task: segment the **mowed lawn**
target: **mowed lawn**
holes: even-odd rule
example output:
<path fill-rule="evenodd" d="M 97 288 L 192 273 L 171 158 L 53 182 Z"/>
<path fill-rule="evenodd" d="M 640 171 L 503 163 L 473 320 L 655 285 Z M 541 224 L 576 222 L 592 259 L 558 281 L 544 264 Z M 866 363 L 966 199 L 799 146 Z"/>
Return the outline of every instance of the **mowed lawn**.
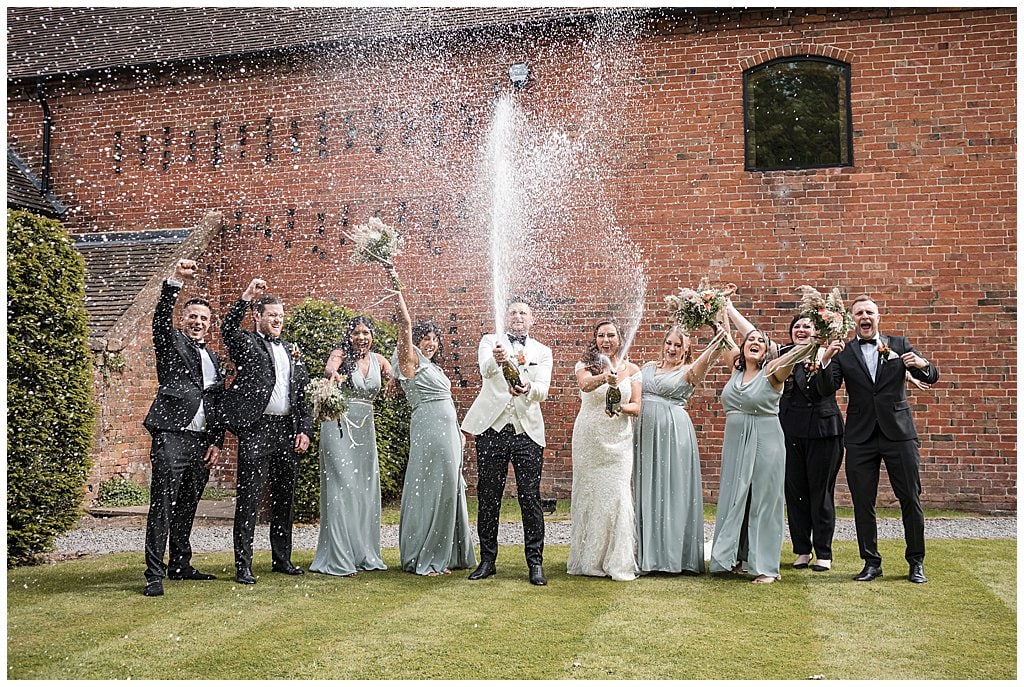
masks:
<path fill-rule="evenodd" d="M 547 546 L 545 558 L 549 587 L 529 586 L 520 547 L 501 547 L 497 577 L 470 583 L 464 571 L 432 579 L 399 572 L 397 550 L 384 551 L 390 570 L 343 578 L 311 574 L 298 578 L 269 573 L 269 552 L 256 552 L 257 586 L 245 587 L 230 579 L 231 553 L 197 555 L 196 566 L 222 575 L 214 582 L 166 582 L 164 598 L 142 597 L 142 553 L 113 555 L 8 571 L 8 678 L 17 679 L 792 679 L 1016 679 L 1016 541 L 929 540 L 926 585 L 907 583 L 901 542 L 882 542 L 885 576 L 871 584 L 850 581 L 860 567 L 854 542 L 836 542 L 836 570 L 824 574 L 789 569 L 793 556 L 785 553 L 782 583 L 756 587 L 742 578 L 649 576 L 630 583 L 565 575 L 567 546 Z M 313 552 L 299 551 L 293 560 L 308 567 Z"/>

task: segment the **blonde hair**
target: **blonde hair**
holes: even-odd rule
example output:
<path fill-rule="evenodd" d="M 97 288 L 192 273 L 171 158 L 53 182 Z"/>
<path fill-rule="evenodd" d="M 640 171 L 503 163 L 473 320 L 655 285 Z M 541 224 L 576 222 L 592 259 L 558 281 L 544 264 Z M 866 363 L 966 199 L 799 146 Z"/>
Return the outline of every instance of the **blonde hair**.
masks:
<path fill-rule="evenodd" d="M 693 353 L 693 340 L 689 332 L 683 327 L 679 325 L 672 325 L 663 338 L 663 344 L 667 341 L 668 337 L 675 333 L 685 344 L 683 359 L 683 364 L 688 365 L 692 364 L 694 358 Z"/>

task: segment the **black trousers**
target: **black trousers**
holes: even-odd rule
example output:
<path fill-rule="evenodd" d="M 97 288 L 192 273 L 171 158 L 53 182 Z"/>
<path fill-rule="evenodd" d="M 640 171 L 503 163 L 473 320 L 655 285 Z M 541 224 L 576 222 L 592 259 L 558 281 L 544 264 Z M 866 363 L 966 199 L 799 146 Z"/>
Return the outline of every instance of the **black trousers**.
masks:
<path fill-rule="evenodd" d="M 843 436 L 818 438 L 786 438 L 786 460 L 785 495 L 789 527 L 794 552 L 798 555 L 809 554 L 814 551 L 818 559 L 832 560 L 832 544 L 835 527 L 835 513 L 834 492 L 843 454 Z"/>
<path fill-rule="evenodd" d="M 478 483 L 478 531 L 482 561 L 495 562 L 498 552 L 498 525 L 501 503 L 510 461 L 514 470 L 523 525 L 526 561 L 528 565 L 542 565 L 544 538 L 544 521 L 540 495 L 540 485 L 543 462 L 543 447 L 534 442 L 526 433 L 517 434 L 509 423 L 499 433 L 490 428 L 476 437 Z"/>
<path fill-rule="evenodd" d="M 233 533 L 236 570 L 251 570 L 253 555 L 252 551 L 258 507 L 264 484 L 269 479 L 271 506 L 270 538 L 273 566 L 288 566 L 291 562 L 294 493 L 296 488 L 299 455 L 294 449 L 295 435 L 291 417 L 265 416 L 256 425 L 238 434 L 239 446 L 236 507 Z"/>
<path fill-rule="evenodd" d="M 209 478 L 209 470 L 203 466 L 203 457 L 211 443 L 206 432 L 158 432 L 152 439 L 150 459 L 152 467 L 150 508 L 147 519 L 145 546 L 146 570 L 145 575 L 147 581 L 159 580 L 165 577 L 163 558 L 165 548 L 169 548 L 168 569 L 177 572 L 190 566 L 192 551 L 189 540 L 198 503 Z"/>
<path fill-rule="evenodd" d="M 860 556 L 867 564 L 881 566 L 881 558 L 877 545 L 877 526 L 875 508 L 881 463 L 884 462 L 891 486 L 900 503 L 906 543 L 905 558 L 910 563 L 922 563 L 925 555 L 924 518 L 920 499 L 921 485 L 919 473 L 919 439 L 889 441 L 877 428 L 869 440 L 860 444 L 846 443 L 846 474 L 853 502 Z"/>

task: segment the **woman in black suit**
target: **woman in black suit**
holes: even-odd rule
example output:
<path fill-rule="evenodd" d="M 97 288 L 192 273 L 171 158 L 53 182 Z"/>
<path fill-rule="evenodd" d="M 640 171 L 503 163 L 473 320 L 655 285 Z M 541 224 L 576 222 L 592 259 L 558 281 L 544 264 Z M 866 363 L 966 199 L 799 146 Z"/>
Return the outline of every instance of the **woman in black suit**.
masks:
<path fill-rule="evenodd" d="M 834 489 L 842 460 L 844 426 L 834 392 L 822 394 L 818 384 L 812 384 L 811 363 L 795 366 L 785 383 L 781 399 L 779 416 L 786 442 L 785 496 L 790 534 L 796 559 L 793 568 L 808 568 L 820 572 L 831 569 L 831 548 L 835 525 Z M 811 319 L 797 315 L 790 323 L 789 331 L 791 344 L 783 347 L 780 352 L 807 342 L 816 334 Z M 812 551 L 816 558 L 812 565 Z"/>

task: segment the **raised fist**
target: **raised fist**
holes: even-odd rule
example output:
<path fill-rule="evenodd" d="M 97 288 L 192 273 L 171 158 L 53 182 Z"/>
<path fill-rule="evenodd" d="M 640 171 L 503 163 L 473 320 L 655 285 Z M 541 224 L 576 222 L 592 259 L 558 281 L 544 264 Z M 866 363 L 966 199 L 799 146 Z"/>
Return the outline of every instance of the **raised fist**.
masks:
<path fill-rule="evenodd" d="M 195 261 L 186 259 L 180 259 L 175 266 L 174 278 L 181 282 L 195 280 L 198 267 Z"/>
<path fill-rule="evenodd" d="M 242 296 L 243 300 L 251 300 L 258 297 L 267 291 L 267 282 L 260 278 L 254 278 L 247 287 Z"/>

